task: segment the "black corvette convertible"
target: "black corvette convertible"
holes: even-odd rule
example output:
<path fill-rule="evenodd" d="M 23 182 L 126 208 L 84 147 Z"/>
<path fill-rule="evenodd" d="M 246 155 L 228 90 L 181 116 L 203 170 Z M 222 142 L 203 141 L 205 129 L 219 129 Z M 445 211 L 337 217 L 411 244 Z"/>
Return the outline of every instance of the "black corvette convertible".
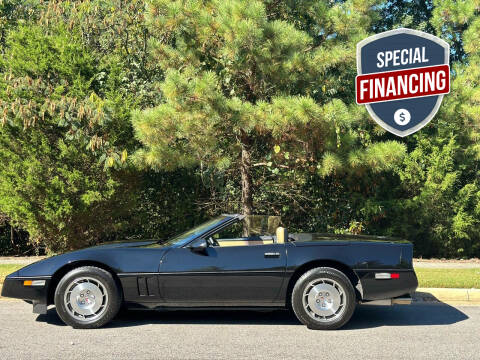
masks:
<path fill-rule="evenodd" d="M 337 329 L 349 321 L 357 303 L 383 304 L 410 303 L 411 295 L 417 287 L 417 280 L 412 264 L 412 245 L 407 242 L 375 237 L 313 234 L 289 234 L 281 227 L 268 231 L 275 223 L 269 221 L 255 231 L 241 223 L 250 219 L 242 215 L 222 215 L 166 241 L 149 241 L 106 244 L 55 256 L 27 266 L 8 276 L 3 285 L 2 296 L 23 299 L 32 303 L 34 313 L 46 313 L 48 305 L 55 304 L 57 313 L 64 322 L 76 328 L 93 328 L 102 326 L 114 318 L 121 306 L 160 309 L 201 308 L 292 308 L 298 319 L 312 329 Z"/>

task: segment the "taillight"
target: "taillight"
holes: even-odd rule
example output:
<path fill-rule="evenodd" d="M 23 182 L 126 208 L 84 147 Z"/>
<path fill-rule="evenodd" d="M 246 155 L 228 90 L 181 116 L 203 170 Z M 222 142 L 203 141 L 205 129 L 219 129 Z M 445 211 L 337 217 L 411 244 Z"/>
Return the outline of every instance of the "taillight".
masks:
<path fill-rule="evenodd" d="M 375 279 L 399 279 L 399 273 L 375 273 Z"/>

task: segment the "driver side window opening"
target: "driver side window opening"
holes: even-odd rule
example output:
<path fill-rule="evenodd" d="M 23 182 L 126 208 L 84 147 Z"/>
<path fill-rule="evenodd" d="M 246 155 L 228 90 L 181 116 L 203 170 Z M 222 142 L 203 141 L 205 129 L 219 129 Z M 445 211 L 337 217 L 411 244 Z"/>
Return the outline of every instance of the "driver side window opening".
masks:
<path fill-rule="evenodd" d="M 276 232 L 281 223 L 280 217 L 272 216 L 248 216 L 243 219 L 219 231 L 212 236 L 216 246 L 224 247 L 235 246 L 249 246 L 271 244 L 277 243 L 277 239 Z"/>

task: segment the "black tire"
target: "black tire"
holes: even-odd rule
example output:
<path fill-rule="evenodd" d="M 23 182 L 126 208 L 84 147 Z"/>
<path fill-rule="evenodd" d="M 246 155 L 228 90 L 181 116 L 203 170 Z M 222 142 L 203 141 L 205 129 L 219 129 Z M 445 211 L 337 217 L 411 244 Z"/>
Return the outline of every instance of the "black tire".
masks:
<path fill-rule="evenodd" d="M 303 274 L 296 282 L 292 294 L 292 307 L 295 314 L 299 321 L 304 324 L 310 329 L 317 330 L 332 330 L 340 328 L 348 322 L 353 315 L 356 305 L 356 298 L 354 289 L 350 281 L 344 273 L 336 269 L 327 267 L 319 267 L 310 270 Z M 339 308 L 338 313 L 331 318 L 327 317 L 319 318 L 311 308 L 304 304 L 304 294 L 308 291 L 307 287 L 312 288 L 312 284 L 321 279 L 332 280 L 342 287 L 343 295 L 339 297 L 343 303 Z M 305 303 L 308 304 L 308 299 L 306 296 Z M 316 302 L 322 301 L 317 298 Z"/>
<path fill-rule="evenodd" d="M 57 313 L 64 323 L 75 328 L 89 329 L 101 327 L 111 321 L 117 314 L 122 304 L 122 293 L 115 281 L 111 273 L 103 269 L 91 266 L 85 266 L 74 269 L 69 272 L 61 279 L 56 288 L 54 300 Z M 65 303 L 64 299 L 68 288 L 72 289 L 72 282 L 78 279 L 86 279 L 84 278 L 92 279 L 102 285 L 101 287 L 106 295 L 103 299 L 103 305 L 98 314 L 89 318 L 80 319 L 74 316 L 71 306 Z"/>

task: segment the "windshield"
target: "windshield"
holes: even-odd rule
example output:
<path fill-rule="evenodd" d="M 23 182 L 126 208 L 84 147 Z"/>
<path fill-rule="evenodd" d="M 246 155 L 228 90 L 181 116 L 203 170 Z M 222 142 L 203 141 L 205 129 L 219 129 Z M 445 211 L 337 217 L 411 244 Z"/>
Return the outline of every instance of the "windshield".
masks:
<path fill-rule="evenodd" d="M 162 244 L 163 246 L 167 246 L 175 244 L 182 246 L 207 231 L 214 228 L 228 218 L 227 216 L 219 216 L 193 228 L 170 239 L 163 243 Z"/>

